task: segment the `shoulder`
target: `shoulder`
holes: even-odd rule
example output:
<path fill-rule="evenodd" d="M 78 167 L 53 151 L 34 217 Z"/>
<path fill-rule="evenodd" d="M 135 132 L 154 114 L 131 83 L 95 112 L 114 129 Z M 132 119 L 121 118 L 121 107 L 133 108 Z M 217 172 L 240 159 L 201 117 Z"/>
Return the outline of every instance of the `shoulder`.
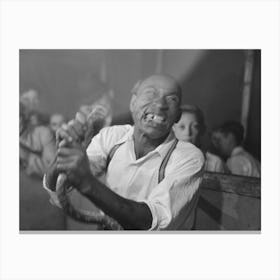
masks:
<path fill-rule="evenodd" d="M 192 178 L 197 175 L 200 177 L 204 169 L 205 159 L 202 151 L 192 144 L 184 142 L 178 141 L 177 145 L 175 149 L 172 153 L 166 167 L 166 174 L 167 178 L 170 175 L 171 180 L 179 181 L 182 180 L 186 180 Z"/>
<path fill-rule="evenodd" d="M 178 141 L 175 151 L 174 150 L 175 154 L 179 157 L 190 158 L 196 157 L 199 160 L 204 161 L 205 158 L 204 155 L 201 150 L 191 143 L 189 143 L 182 141 Z"/>
<path fill-rule="evenodd" d="M 93 138 L 87 150 L 88 154 L 99 152 L 100 152 L 101 149 L 105 154 L 109 153 L 110 149 L 115 145 L 119 143 L 122 139 L 126 139 L 127 136 L 133 128 L 131 125 L 117 125 L 115 126 L 106 127 L 102 129 L 101 129 L 99 133 L 94 137 Z"/>
<path fill-rule="evenodd" d="M 251 163 L 246 156 L 242 155 L 236 155 L 231 157 L 227 160 L 226 164 L 231 173 L 239 175 L 247 175 L 248 171 L 251 167 Z"/>
<path fill-rule="evenodd" d="M 99 134 L 100 138 L 109 142 L 113 142 L 115 143 L 119 141 L 123 138 L 131 131 L 132 127 L 131 125 L 118 125 L 114 126 L 106 127 L 100 130 Z"/>
<path fill-rule="evenodd" d="M 249 162 L 249 160 L 247 156 L 243 154 L 237 154 L 239 155 L 234 155 L 230 157 L 227 161 L 227 164 L 232 165 L 240 164 L 244 164 Z"/>
<path fill-rule="evenodd" d="M 209 161 L 213 162 L 214 163 L 223 163 L 222 159 L 218 156 L 209 152 L 206 152 L 206 160 Z"/>
<path fill-rule="evenodd" d="M 194 145 L 193 144 L 181 141 L 178 141 L 176 148 L 172 154 L 173 160 L 174 163 L 176 161 L 175 165 L 177 166 L 188 165 L 194 165 L 198 167 L 199 168 L 203 166 L 205 161 L 205 159 L 204 155 L 201 150 Z"/>
<path fill-rule="evenodd" d="M 205 155 L 206 159 L 205 169 L 206 171 L 215 172 L 225 172 L 225 162 L 218 156 L 207 151 Z"/>

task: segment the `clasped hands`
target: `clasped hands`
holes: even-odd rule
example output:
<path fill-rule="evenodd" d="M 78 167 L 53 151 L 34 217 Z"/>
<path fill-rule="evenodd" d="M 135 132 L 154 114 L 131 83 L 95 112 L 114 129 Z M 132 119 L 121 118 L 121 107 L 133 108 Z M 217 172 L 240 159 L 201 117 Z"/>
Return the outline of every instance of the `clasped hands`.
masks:
<path fill-rule="evenodd" d="M 88 118 L 82 113 L 78 112 L 75 119 L 70 121 L 62 126 L 56 133 L 57 155 L 53 163 L 50 167 L 47 173 L 47 178 L 49 186 L 53 186 L 59 173 L 63 173 L 67 175 L 67 179 L 70 184 L 77 189 L 82 192 L 83 183 L 93 176 L 90 170 L 90 164 L 86 153 L 86 149 L 93 135 L 102 127 L 106 112 L 104 110 L 102 106 L 95 108 L 93 116 Z"/>

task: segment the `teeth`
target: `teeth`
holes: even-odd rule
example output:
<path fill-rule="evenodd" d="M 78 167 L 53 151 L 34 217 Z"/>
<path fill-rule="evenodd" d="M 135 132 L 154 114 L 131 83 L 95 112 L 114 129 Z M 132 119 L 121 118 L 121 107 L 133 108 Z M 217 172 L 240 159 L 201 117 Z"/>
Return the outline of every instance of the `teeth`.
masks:
<path fill-rule="evenodd" d="M 155 121 L 162 122 L 164 121 L 164 118 L 161 116 L 155 115 L 154 118 Z"/>
<path fill-rule="evenodd" d="M 154 119 L 154 115 L 152 114 L 147 114 L 146 116 L 146 120 L 148 120 L 149 121 Z"/>
<path fill-rule="evenodd" d="M 146 120 L 151 121 L 158 122 L 156 123 L 161 123 L 165 121 L 165 118 L 161 116 L 152 114 L 150 113 L 149 112 L 146 116 Z"/>

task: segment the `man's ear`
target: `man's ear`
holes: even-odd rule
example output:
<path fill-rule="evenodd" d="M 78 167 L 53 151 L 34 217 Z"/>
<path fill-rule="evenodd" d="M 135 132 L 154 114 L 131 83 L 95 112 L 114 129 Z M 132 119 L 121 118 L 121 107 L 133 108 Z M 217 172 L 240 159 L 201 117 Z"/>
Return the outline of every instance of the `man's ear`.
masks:
<path fill-rule="evenodd" d="M 132 89 L 131 92 L 132 95 L 130 103 L 130 112 L 132 113 L 134 111 L 135 103 L 137 95 L 138 90 L 142 82 L 143 81 L 139 80 L 137 82 Z"/>
<path fill-rule="evenodd" d="M 133 111 L 134 111 L 136 99 L 136 95 L 134 94 L 133 93 L 131 99 L 130 104 L 130 108 L 129 106 L 130 109 L 131 114 Z"/>
<path fill-rule="evenodd" d="M 133 87 L 131 91 L 132 94 L 135 95 L 136 95 L 140 86 L 142 82 L 143 81 L 139 80 L 137 82 Z"/>
<path fill-rule="evenodd" d="M 180 121 L 182 114 L 182 110 L 179 108 L 177 116 L 175 120 L 175 123 L 178 123 Z"/>

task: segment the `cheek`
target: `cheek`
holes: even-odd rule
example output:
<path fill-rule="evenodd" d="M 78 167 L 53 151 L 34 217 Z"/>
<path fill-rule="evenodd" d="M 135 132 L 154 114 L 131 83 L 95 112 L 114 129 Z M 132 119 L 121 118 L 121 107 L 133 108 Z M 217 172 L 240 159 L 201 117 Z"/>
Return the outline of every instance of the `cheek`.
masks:
<path fill-rule="evenodd" d="M 180 139 L 181 140 L 185 140 L 186 137 L 188 137 L 188 133 L 187 133 L 186 129 L 183 129 L 177 128 L 175 132 L 176 137 Z"/>
<path fill-rule="evenodd" d="M 181 133 L 180 128 L 179 130 L 178 126 L 174 125 L 173 128 L 173 130 L 176 136 L 180 135 Z"/>

